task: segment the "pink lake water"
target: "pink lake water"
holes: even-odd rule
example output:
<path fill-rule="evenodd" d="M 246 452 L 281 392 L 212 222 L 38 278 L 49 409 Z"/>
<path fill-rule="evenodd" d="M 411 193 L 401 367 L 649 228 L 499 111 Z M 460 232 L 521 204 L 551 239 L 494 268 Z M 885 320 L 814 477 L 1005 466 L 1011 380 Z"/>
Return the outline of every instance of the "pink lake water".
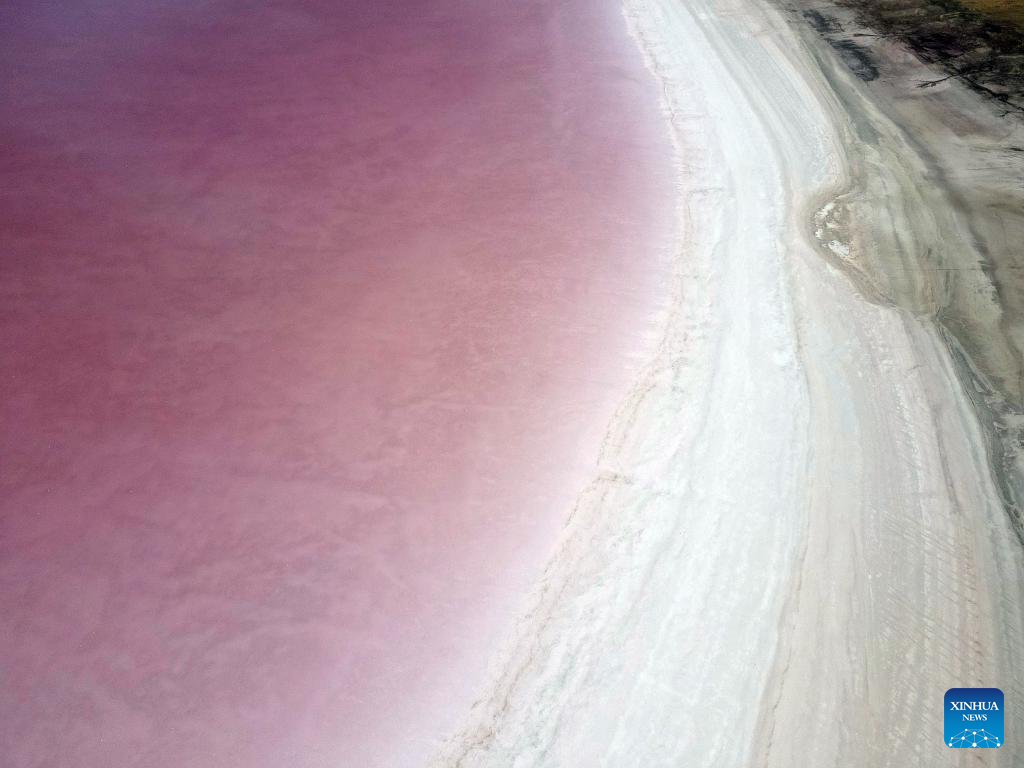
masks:
<path fill-rule="evenodd" d="M 667 286 L 672 204 L 670 149 L 655 91 L 614 0 L 441 0 L 278 2 L 81 0 L 62 5 L 13 0 L 0 27 L 0 241 L 0 765 L 13 766 L 276 767 L 421 765 L 465 713 L 577 494 L 593 473 L 602 431 L 627 388 Z"/>

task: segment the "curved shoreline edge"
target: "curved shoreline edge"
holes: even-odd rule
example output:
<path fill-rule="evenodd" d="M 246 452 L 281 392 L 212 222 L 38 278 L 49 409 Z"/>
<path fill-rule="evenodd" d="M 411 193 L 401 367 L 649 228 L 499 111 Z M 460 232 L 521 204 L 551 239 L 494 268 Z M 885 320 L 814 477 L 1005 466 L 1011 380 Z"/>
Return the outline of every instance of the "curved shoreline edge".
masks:
<path fill-rule="evenodd" d="M 582 494 L 513 638 L 497 661 L 488 690 L 433 763 L 439 766 L 554 766 L 570 764 L 736 766 L 960 764 L 941 742 L 942 693 L 947 687 L 995 685 L 1016 701 L 1024 700 L 1024 560 L 989 470 L 983 431 L 940 331 L 927 317 L 867 296 L 821 250 L 839 257 L 862 235 L 862 216 L 815 221 L 814 214 L 860 181 L 859 142 L 879 127 L 850 114 L 818 58 L 777 10 L 754 0 L 683 4 L 665 0 L 626 0 L 625 18 L 662 90 L 679 172 L 680 240 L 677 295 L 660 349 L 607 433 L 598 476 Z M 1015 765 L 1024 749 L 1010 742 L 992 757 L 995 765 Z M 908 189 L 923 180 L 911 166 L 903 179 Z M 815 226 L 837 235 L 816 241 Z M 910 215 L 899 221 L 910 229 L 921 225 Z"/>

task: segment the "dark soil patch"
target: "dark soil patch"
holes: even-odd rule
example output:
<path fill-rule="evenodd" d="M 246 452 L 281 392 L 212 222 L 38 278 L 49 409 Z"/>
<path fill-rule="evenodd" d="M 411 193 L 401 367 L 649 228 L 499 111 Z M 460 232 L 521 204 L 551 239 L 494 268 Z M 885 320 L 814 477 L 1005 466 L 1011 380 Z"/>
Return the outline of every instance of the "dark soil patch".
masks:
<path fill-rule="evenodd" d="M 839 4 L 856 10 L 860 21 L 880 33 L 903 41 L 924 60 L 944 67 L 951 77 L 959 78 L 976 90 L 1005 104 L 1009 110 L 1024 111 L 1024 35 L 1011 23 L 991 17 L 967 7 L 956 0 L 838 0 Z M 919 84 L 924 88 L 936 85 L 946 77 Z M 817 20 L 807 18 L 821 32 Z"/>
<path fill-rule="evenodd" d="M 840 39 L 842 40 L 828 40 L 829 44 L 837 51 L 844 62 L 861 80 L 870 81 L 877 79 L 878 71 L 865 48 L 850 40 Z"/>

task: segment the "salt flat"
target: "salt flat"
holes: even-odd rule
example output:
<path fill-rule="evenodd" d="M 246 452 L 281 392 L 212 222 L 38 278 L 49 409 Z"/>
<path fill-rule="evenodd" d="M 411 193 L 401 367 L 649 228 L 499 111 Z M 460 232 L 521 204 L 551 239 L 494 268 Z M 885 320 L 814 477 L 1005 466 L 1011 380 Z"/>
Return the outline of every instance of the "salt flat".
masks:
<path fill-rule="evenodd" d="M 869 300 L 823 257 L 813 215 L 850 188 L 857 147 L 846 127 L 849 118 L 808 50 L 772 7 L 755 1 L 626 0 L 624 16 L 662 90 L 664 112 L 673 132 L 679 201 L 675 285 L 664 315 L 664 339 L 607 433 L 597 477 L 577 501 L 558 549 L 523 613 L 516 635 L 494 662 L 491 682 L 460 731 L 447 741 L 435 761 L 438 766 L 745 766 L 926 766 L 966 764 L 967 756 L 942 744 L 942 694 L 953 686 L 996 686 L 1019 702 L 1024 652 L 1021 605 L 1024 572 L 1020 550 L 992 478 L 982 432 L 944 341 L 927 319 Z M 1010 738 L 984 764 L 1019 765 L 1024 753 Z M 849 247 L 839 236 L 827 241 L 833 254 Z"/>

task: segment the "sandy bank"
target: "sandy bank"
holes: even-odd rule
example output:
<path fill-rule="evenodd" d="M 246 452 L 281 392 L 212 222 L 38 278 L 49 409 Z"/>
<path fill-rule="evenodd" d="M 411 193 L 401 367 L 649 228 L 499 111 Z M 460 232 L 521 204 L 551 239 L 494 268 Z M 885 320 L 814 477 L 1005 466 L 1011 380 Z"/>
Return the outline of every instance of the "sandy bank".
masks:
<path fill-rule="evenodd" d="M 1007 512 L 1024 535 L 1021 500 L 1024 489 L 1024 460 L 1020 453 L 1024 415 L 1024 206 L 1024 118 L 921 61 L 909 48 L 862 25 L 852 9 L 817 0 L 784 4 L 795 27 L 810 47 L 846 117 L 839 127 L 849 148 L 849 185 L 817 215 L 825 254 L 855 279 L 861 291 L 872 300 L 895 305 L 940 328 L 952 353 L 960 362 L 960 376 L 985 425 L 991 460 Z M 838 45 L 852 45 L 878 76 L 869 82 L 851 76 L 849 60 L 835 53 Z M 837 238 L 845 244 L 839 249 L 826 247 Z"/>

